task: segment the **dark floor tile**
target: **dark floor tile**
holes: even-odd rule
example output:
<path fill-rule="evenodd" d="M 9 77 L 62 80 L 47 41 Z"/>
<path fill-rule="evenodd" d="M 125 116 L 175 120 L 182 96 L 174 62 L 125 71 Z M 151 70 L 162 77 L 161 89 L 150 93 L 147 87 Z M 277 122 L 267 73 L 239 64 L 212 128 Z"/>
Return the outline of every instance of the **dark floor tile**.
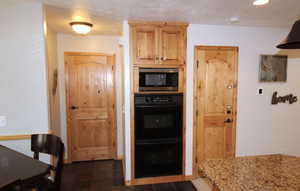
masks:
<path fill-rule="evenodd" d="M 153 189 L 153 185 L 138 185 L 136 186 L 131 186 L 132 190 L 135 191 L 155 191 Z"/>
<path fill-rule="evenodd" d="M 128 186 L 124 186 L 124 179 L 122 163 L 121 161 L 106 160 L 104 161 L 78 162 L 70 164 L 65 165 L 63 170 L 62 183 L 62 191 L 197 191 L 190 182 L 185 182 L 171 183 L 150 185 Z"/>
<path fill-rule="evenodd" d="M 131 187 L 123 186 L 119 186 L 115 187 L 112 187 L 112 191 L 133 191 L 135 190 L 131 190 L 133 189 Z"/>
<path fill-rule="evenodd" d="M 153 186 L 153 190 L 156 191 L 176 191 L 174 187 L 175 186 L 171 186 L 173 185 L 169 183 L 163 183 L 161 184 L 154 184 Z"/>
<path fill-rule="evenodd" d="M 183 182 L 176 182 L 172 183 L 174 186 L 176 190 L 177 191 L 197 191 L 197 190 L 194 186 L 190 181 L 187 181 Z"/>

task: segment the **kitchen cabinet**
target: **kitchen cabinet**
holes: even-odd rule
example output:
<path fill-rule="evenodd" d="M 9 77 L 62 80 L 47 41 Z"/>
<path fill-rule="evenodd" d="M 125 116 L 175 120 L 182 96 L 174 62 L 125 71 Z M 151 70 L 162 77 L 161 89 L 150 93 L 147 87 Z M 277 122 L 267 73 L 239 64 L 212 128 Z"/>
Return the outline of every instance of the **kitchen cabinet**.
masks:
<path fill-rule="evenodd" d="M 151 23 L 131 23 L 132 50 L 133 62 L 134 65 L 185 65 L 186 49 L 186 29 L 187 25 L 183 24 L 177 24 L 159 23 L 155 24 Z"/>

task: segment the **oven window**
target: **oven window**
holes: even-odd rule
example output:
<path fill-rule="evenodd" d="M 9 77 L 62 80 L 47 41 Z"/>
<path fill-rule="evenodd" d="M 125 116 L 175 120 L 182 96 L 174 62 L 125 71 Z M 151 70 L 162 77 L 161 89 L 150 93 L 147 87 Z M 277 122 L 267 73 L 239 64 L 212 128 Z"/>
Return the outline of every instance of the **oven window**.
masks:
<path fill-rule="evenodd" d="M 146 129 L 168 128 L 172 128 L 174 127 L 174 123 L 175 119 L 174 120 L 174 115 L 169 114 L 163 115 L 164 114 L 160 114 L 156 115 L 144 115 L 144 124 Z"/>
<path fill-rule="evenodd" d="M 148 177 L 163 176 L 181 174 L 182 172 L 182 142 L 174 144 L 167 144 L 145 145 L 141 144 L 136 146 L 135 159 L 135 174 L 136 178 Z"/>
<path fill-rule="evenodd" d="M 156 106 L 158 107 L 141 107 L 135 108 L 135 138 L 139 140 L 152 139 L 177 138 L 181 136 L 182 128 L 182 107 L 162 107 Z"/>

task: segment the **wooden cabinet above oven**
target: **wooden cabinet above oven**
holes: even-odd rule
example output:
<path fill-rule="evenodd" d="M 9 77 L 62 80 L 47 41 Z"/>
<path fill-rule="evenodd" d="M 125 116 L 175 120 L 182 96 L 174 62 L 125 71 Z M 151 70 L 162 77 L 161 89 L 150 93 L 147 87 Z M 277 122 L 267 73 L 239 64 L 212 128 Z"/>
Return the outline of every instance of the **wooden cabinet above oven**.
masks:
<path fill-rule="evenodd" d="M 132 49 L 133 65 L 184 65 L 186 56 L 186 30 L 187 24 L 156 23 L 144 23 L 130 22 L 131 30 L 131 37 Z"/>

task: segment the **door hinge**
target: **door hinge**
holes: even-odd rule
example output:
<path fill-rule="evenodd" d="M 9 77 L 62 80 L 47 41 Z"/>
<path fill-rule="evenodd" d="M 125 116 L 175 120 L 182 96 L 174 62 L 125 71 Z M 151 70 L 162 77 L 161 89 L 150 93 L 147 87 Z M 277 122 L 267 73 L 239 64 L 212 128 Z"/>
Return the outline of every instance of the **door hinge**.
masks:
<path fill-rule="evenodd" d="M 199 60 L 197 60 L 196 64 L 197 62 L 197 69 L 199 66 Z"/>
<path fill-rule="evenodd" d="M 198 116 L 198 110 L 196 110 L 196 116 Z"/>

